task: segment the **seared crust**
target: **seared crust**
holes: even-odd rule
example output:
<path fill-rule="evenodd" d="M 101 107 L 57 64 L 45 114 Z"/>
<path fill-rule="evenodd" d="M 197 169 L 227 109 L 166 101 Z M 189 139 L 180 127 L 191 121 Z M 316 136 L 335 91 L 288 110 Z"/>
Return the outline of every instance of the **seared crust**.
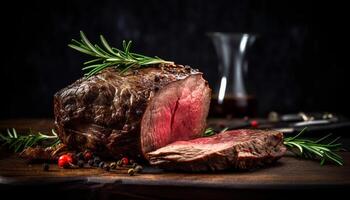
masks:
<path fill-rule="evenodd" d="M 47 148 L 41 147 L 29 147 L 25 149 L 20 153 L 20 157 L 29 161 L 56 161 L 59 157 L 60 156 L 68 152 L 68 149 L 66 145 L 61 143 L 62 144 L 57 145 L 53 147 L 45 147 Z"/>
<path fill-rule="evenodd" d="M 161 65 L 163 64 L 131 71 L 121 74 L 115 68 L 109 68 L 96 75 L 89 78 L 82 78 L 67 87 L 62 89 L 54 95 L 54 103 L 55 125 L 59 136 L 62 142 L 71 148 L 78 150 L 82 150 L 89 149 L 102 156 L 110 156 L 118 158 L 122 156 L 142 157 L 140 141 L 140 123 L 148 103 L 151 100 L 155 93 L 170 83 L 184 79 L 189 76 L 202 73 L 187 66 L 177 65 Z"/>
<path fill-rule="evenodd" d="M 215 171 L 229 169 L 250 169 L 276 161 L 284 155 L 286 148 L 283 143 L 283 134 L 280 132 L 272 130 L 241 130 L 229 131 L 205 138 L 199 138 L 188 141 L 179 141 L 166 146 L 150 153 L 147 156 L 151 164 L 166 169 L 189 171 Z"/>

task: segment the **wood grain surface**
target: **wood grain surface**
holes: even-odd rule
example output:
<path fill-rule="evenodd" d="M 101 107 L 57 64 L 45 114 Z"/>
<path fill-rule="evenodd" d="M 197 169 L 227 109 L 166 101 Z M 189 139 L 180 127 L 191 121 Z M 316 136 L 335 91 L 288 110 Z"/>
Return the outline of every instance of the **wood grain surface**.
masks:
<path fill-rule="evenodd" d="M 182 185 L 195 186 L 197 185 L 215 187 L 250 188 L 288 187 L 292 185 L 296 187 L 320 186 L 327 185 L 327 186 L 350 185 L 350 168 L 346 166 L 341 167 L 332 165 L 320 166 L 317 162 L 311 161 L 299 160 L 292 157 L 284 157 L 279 162 L 272 166 L 251 171 L 233 171 L 217 173 L 184 173 L 166 172 L 151 168 L 146 168 L 144 173 L 133 176 L 129 176 L 126 170 L 116 170 L 109 172 L 96 168 L 86 167 L 82 169 L 59 169 L 56 164 L 51 164 L 48 172 L 42 170 L 42 164 L 29 164 L 15 156 L 0 159 L 0 175 L 2 178 L 0 182 L 5 183 L 19 183 L 44 180 L 60 180 L 75 178 L 92 182 L 97 182 L 101 183 L 108 182 L 119 182 L 127 184 L 166 185 Z M 343 153 L 346 163 L 350 163 L 350 153 Z"/>
<path fill-rule="evenodd" d="M 199 197 L 207 199 L 215 199 L 219 196 L 226 195 L 234 195 L 254 198 L 258 195 L 269 198 L 272 194 L 265 191 L 279 191 L 302 190 L 312 192 L 317 189 L 318 194 L 330 195 L 335 190 L 345 192 L 350 188 L 350 169 L 348 165 L 350 162 L 350 152 L 343 152 L 341 155 L 345 158 L 345 166 L 338 166 L 330 165 L 320 166 L 318 162 L 297 159 L 293 157 L 284 157 L 278 161 L 275 165 L 251 171 L 232 171 L 216 173 L 190 173 L 166 172 L 152 168 L 146 168 L 144 173 L 133 176 L 129 176 L 125 170 L 116 170 L 109 172 L 99 169 L 86 167 L 82 169 L 59 169 L 56 164 L 50 164 L 50 170 L 46 172 L 42 170 L 42 164 L 30 164 L 13 154 L 3 154 L 0 158 L 0 190 L 9 192 L 18 188 L 35 190 L 43 186 L 47 187 L 47 191 L 71 188 L 78 189 L 85 191 L 98 191 L 97 198 L 112 197 L 116 196 L 125 199 L 175 199 L 179 197 Z M 0 129 L 6 127 L 15 127 L 23 130 L 29 127 L 36 130 L 48 130 L 52 125 L 52 120 L 20 120 L 16 121 L 0 122 Z M 73 193 L 72 197 L 76 195 L 80 197 L 85 195 Z M 220 193 L 214 196 L 212 192 Z M 292 193 L 290 197 L 294 197 Z M 86 194 L 92 194 L 88 192 Z"/>

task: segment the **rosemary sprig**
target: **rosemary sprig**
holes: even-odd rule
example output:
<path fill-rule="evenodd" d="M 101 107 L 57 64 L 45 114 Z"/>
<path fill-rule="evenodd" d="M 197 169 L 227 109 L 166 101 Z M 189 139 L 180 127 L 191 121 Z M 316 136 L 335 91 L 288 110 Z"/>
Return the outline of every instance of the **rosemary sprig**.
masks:
<path fill-rule="evenodd" d="M 327 161 L 332 162 L 338 165 L 343 166 L 344 162 L 341 156 L 334 152 L 341 150 L 342 143 L 336 143 L 340 138 L 339 136 L 333 140 L 326 142 L 332 134 L 329 134 L 317 140 L 313 140 L 298 138 L 305 132 L 306 128 L 305 128 L 299 133 L 293 137 L 286 137 L 284 140 L 284 145 L 286 145 L 291 152 L 300 157 L 308 159 L 315 159 L 320 160 L 320 164 L 323 165 Z"/>
<path fill-rule="evenodd" d="M 322 165 L 326 162 L 332 162 L 338 165 L 343 166 L 344 162 L 341 156 L 334 152 L 341 150 L 342 144 L 340 143 L 336 143 L 340 138 L 340 136 L 328 142 L 325 141 L 331 136 L 331 133 L 315 141 L 303 138 L 299 138 L 306 130 L 308 128 L 305 128 L 294 137 L 284 137 L 284 145 L 287 146 L 288 150 L 294 153 L 296 156 L 308 159 L 316 160 L 320 160 L 320 164 Z M 207 128 L 203 134 L 203 137 L 208 137 L 217 134 L 212 128 Z M 219 133 L 226 131 L 228 129 L 226 128 Z"/>
<path fill-rule="evenodd" d="M 28 147 L 31 147 L 37 145 L 41 145 L 46 147 L 53 146 L 54 146 L 60 143 L 58 136 L 52 128 L 52 135 L 46 135 L 39 132 L 34 134 L 31 131 L 29 135 L 18 135 L 16 130 L 13 127 L 12 131 L 9 129 L 7 129 L 7 135 L 5 134 L 0 133 L 0 143 L 3 145 L 8 146 L 8 148 L 14 150 L 14 152 L 18 152 Z"/>
<path fill-rule="evenodd" d="M 217 134 L 213 129 L 209 127 L 210 128 L 207 128 L 203 134 L 203 137 L 207 137 Z M 229 129 L 228 128 L 228 127 L 226 127 L 220 131 L 220 133 L 224 132 Z"/>
<path fill-rule="evenodd" d="M 142 67 L 153 64 L 166 63 L 172 64 L 174 62 L 166 61 L 158 57 L 150 57 L 135 53 L 130 52 L 132 40 L 127 42 L 124 39 L 122 44 L 123 50 L 118 49 L 110 46 L 104 36 L 100 35 L 100 39 L 103 47 L 91 43 L 86 36 L 83 31 L 80 31 L 80 41 L 72 39 L 72 44 L 69 44 L 68 46 L 78 51 L 91 56 L 95 58 L 84 63 L 85 67 L 82 69 L 89 71 L 85 75 L 86 77 L 90 77 L 96 74 L 102 70 L 109 67 L 114 67 L 121 70 L 121 74 L 130 69 L 134 69 Z"/>

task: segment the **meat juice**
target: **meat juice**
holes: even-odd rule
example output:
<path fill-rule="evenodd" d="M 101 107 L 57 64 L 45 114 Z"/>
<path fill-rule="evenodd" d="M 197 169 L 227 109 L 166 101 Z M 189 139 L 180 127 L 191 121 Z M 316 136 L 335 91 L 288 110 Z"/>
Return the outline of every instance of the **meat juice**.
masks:
<path fill-rule="evenodd" d="M 211 99 L 209 115 L 211 117 L 217 117 L 234 118 L 251 117 L 255 117 L 256 115 L 256 100 L 255 96 L 246 96 L 242 97 L 232 96 L 226 96 L 220 104 L 216 96 Z"/>

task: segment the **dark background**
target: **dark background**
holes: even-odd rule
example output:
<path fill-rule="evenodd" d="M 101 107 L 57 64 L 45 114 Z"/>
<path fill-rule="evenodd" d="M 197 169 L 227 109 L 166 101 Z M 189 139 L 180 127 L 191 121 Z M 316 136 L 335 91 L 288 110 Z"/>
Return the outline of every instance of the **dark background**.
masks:
<path fill-rule="evenodd" d="M 96 41 L 101 33 L 105 35 L 113 45 L 119 47 L 122 39 L 131 39 L 136 45 L 133 49 L 146 55 L 156 55 L 163 58 L 196 67 L 203 71 L 210 84 L 214 85 L 217 78 L 217 59 L 212 43 L 205 33 L 214 31 L 231 32 L 249 32 L 258 33 L 260 37 L 251 50 L 250 71 L 253 72 L 250 79 L 255 86 L 260 115 L 264 116 L 270 109 L 282 112 L 315 111 L 326 111 L 337 112 L 347 115 L 349 111 L 348 78 L 349 66 L 340 62 L 340 49 L 347 35 L 342 31 L 346 19 L 341 10 L 342 6 L 332 1 L 323 3 L 308 1 L 224 1 L 177 0 L 161 1 L 154 0 L 143 1 L 61 1 L 12 1 L 7 5 L 2 5 L 1 19 L 2 33 L 1 88 L 0 118 L 39 117 L 53 117 L 52 98 L 54 93 L 82 76 L 82 63 L 86 57 L 68 48 L 67 45 L 72 38 L 78 38 L 79 30 L 84 30 L 92 41 Z"/>

